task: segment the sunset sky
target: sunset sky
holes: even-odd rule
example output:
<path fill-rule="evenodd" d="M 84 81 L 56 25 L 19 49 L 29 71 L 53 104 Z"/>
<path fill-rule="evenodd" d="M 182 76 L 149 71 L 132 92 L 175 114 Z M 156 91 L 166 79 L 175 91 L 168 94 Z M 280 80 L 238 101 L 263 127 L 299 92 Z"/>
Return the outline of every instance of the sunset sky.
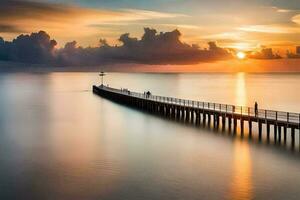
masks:
<path fill-rule="evenodd" d="M 28 1 L 14 1 L 0 0 L 0 36 L 9 41 L 21 33 L 29 33 L 44 30 L 56 40 L 59 46 L 63 46 L 68 41 L 76 40 L 80 46 L 97 46 L 100 38 L 106 38 L 110 44 L 119 44 L 118 39 L 121 34 L 128 32 L 131 36 L 140 37 L 143 33 L 143 27 L 151 27 L 161 31 L 170 31 L 178 28 L 182 34 L 181 40 L 190 44 L 197 44 L 204 48 L 208 41 L 217 41 L 219 46 L 247 50 L 254 50 L 263 46 L 272 47 L 276 52 L 285 53 L 287 49 L 295 52 L 295 46 L 300 44 L 300 0 L 225 0 L 134 0 L 122 0 L 118 1 L 106 0 L 78 0 L 74 1 L 68 0 Z"/>

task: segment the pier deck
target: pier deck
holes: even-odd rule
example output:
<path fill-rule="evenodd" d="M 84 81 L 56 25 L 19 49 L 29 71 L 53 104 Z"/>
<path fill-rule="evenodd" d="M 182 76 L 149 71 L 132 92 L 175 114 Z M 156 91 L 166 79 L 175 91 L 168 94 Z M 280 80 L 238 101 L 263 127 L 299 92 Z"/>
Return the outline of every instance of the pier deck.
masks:
<path fill-rule="evenodd" d="M 290 134 L 292 148 L 295 144 L 295 129 L 299 134 L 300 122 L 300 113 L 294 113 L 270 110 L 258 109 L 256 113 L 254 108 L 241 106 L 189 100 L 163 96 L 151 95 L 108 87 L 101 85 L 99 86 L 93 86 L 93 92 L 99 95 L 119 102 L 125 104 L 160 114 L 167 117 L 171 117 L 188 121 L 194 123 L 213 124 L 214 127 L 219 127 L 220 121 L 222 122 L 222 128 L 225 129 L 227 121 L 227 128 L 236 132 L 238 119 L 239 121 L 241 134 L 244 134 L 244 121 L 248 122 L 249 134 L 250 138 L 252 135 L 252 123 L 258 123 L 258 138 L 262 139 L 262 124 L 265 124 L 266 128 L 267 140 L 270 140 L 270 127 L 273 126 L 274 141 L 279 143 L 283 140 L 285 144 L 287 140 L 287 134 Z"/>

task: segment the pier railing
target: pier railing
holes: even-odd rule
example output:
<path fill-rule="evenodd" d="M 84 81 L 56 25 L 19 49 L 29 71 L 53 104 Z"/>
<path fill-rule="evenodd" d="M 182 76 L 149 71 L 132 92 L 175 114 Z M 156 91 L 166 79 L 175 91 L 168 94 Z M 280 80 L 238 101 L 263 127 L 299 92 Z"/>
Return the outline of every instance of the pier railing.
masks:
<path fill-rule="evenodd" d="M 157 102 L 183 106 L 188 107 L 216 111 L 221 113 L 254 117 L 258 119 L 273 120 L 279 122 L 297 124 L 300 126 L 300 113 L 296 113 L 279 111 L 260 109 L 255 114 L 255 109 L 251 107 L 242 106 L 238 106 L 227 104 L 214 103 L 182 99 L 178 98 L 161 96 L 155 95 L 149 95 L 141 93 L 135 92 L 130 91 L 126 89 L 118 89 L 105 86 L 101 85 L 100 87 L 101 89 L 134 97 L 153 101 Z"/>

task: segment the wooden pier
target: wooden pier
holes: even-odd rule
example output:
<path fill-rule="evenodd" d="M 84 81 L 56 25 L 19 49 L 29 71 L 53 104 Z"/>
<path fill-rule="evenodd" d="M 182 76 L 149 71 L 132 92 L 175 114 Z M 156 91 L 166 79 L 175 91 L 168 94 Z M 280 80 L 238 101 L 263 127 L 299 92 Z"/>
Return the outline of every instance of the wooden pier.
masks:
<path fill-rule="evenodd" d="M 237 132 L 238 123 L 240 127 L 240 132 L 243 137 L 244 133 L 244 124 L 248 122 L 248 134 L 249 138 L 252 138 L 253 123 L 256 123 L 258 127 L 258 138 L 261 142 L 263 135 L 263 125 L 265 129 L 265 137 L 268 142 L 270 141 L 272 136 L 274 142 L 280 144 L 282 143 L 286 145 L 289 140 L 293 149 L 295 147 L 296 133 L 299 134 L 300 122 L 300 114 L 298 113 L 285 112 L 269 110 L 259 109 L 255 112 L 254 108 L 248 107 L 223 104 L 188 100 L 170 97 L 166 97 L 154 95 L 150 95 L 124 90 L 117 89 L 102 85 L 98 86 L 93 86 L 93 92 L 98 95 L 112 100 L 121 103 L 170 118 L 187 121 L 187 122 L 212 126 L 218 129 L 220 125 L 224 131 L 227 126 L 229 131 Z"/>

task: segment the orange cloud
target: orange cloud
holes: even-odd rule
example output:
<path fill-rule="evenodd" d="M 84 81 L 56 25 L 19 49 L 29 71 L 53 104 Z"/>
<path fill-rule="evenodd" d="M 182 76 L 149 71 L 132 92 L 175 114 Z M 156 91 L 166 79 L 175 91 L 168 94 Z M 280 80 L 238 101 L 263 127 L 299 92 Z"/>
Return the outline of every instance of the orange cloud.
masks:
<path fill-rule="evenodd" d="M 16 33 L 29 33 L 33 31 L 44 30 L 56 37 L 63 38 L 67 40 L 71 38 L 78 39 L 91 37 L 96 38 L 94 36 L 100 32 L 105 35 L 111 33 L 109 30 L 91 25 L 100 24 L 106 24 L 122 22 L 123 23 L 130 23 L 135 21 L 151 19 L 170 18 L 182 17 L 187 16 L 182 14 L 159 12 L 146 10 L 126 9 L 113 10 L 105 9 L 95 9 L 76 6 L 28 1 L 13 0 L 1 2 L 0 11 L 0 32 L 4 37 L 9 36 L 10 40 L 18 34 Z"/>
<path fill-rule="evenodd" d="M 292 16 L 292 21 L 295 23 L 300 25 L 300 14 L 297 15 L 296 14 L 293 18 Z"/>
<path fill-rule="evenodd" d="M 236 29 L 243 31 L 252 32 L 269 33 L 277 34 L 288 33 L 300 33 L 300 27 L 293 27 L 282 25 L 250 25 L 246 26 L 239 27 Z"/>

